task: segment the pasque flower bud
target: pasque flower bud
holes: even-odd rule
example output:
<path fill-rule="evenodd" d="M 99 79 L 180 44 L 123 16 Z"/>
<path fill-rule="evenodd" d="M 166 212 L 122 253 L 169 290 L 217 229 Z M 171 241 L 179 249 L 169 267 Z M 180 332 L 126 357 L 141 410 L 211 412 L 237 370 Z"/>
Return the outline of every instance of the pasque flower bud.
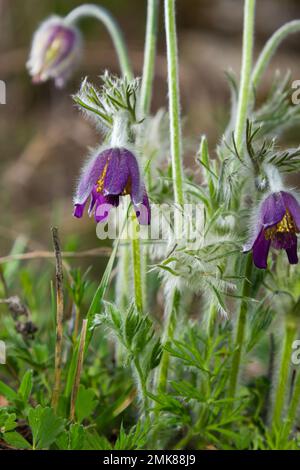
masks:
<path fill-rule="evenodd" d="M 42 23 L 35 33 L 33 39 L 29 58 L 27 65 L 30 74 L 33 78 L 34 83 L 38 83 L 53 79 L 57 87 L 63 87 L 73 72 L 80 59 L 81 53 L 81 44 L 82 44 L 80 32 L 77 28 L 66 23 L 64 19 L 57 16 L 52 16 Z"/>

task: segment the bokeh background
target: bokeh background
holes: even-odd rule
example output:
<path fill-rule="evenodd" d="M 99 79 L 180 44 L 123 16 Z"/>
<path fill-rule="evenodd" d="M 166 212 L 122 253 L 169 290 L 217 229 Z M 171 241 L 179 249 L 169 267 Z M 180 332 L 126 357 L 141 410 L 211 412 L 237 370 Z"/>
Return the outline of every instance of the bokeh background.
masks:
<path fill-rule="evenodd" d="M 58 92 L 51 82 L 40 86 L 32 85 L 25 66 L 33 32 L 41 21 L 51 13 L 64 14 L 83 2 L 75 0 L 0 0 L 0 79 L 5 81 L 7 86 L 7 104 L 0 107 L 0 256 L 4 256 L 11 250 L 16 238 L 22 236 L 26 238 L 29 249 L 47 249 L 51 246 L 50 225 L 58 224 L 65 249 L 77 248 L 82 250 L 100 245 L 95 236 L 94 222 L 86 217 L 80 221 L 72 217 L 72 196 L 77 175 L 88 146 L 95 146 L 99 141 L 99 136 L 91 125 L 84 121 L 74 106 L 70 95 L 79 88 L 81 77 L 88 75 L 94 82 L 106 68 L 118 74 L 118 63 L 109 37 L 103 26 L 93 19 L 86 19 L 80 24 L 85 38 L 85 56 L 80 68 L 64 90 Z M 231 68 L 238 74 L 240 66 L 243 8 L 243 0 L 177 0 L 180 62 L 180 79 L 182 94 L 182 110 L 185 117 L 185 135 L 195 143 L 195 151 L 201 133 L 207 134 L 212 151 L 223 130 L 229 110 L 229 92 L 224 72 Z M 102 0 L 101 4 L 111 10 L 123 29 L 136 75 L 140 75 L 142 68 L 146 10 L 146 0 Z M 300 17 L 300 0 L 257 0 L 256 41 L 255 56 L 271 34 L 284 22 Z M 291 70 L 293 79 L 300 79 L 300 36 L 296 35 L 285 42 L 272 62 L 259 93 L 260 98 L 265 94 L 275 69 Z M 162 10 L 161 16 L 154 92 L 153 111 L 167 105 L 165 45 Z M 300 135 L 295 132 L 286 137 L 294 146 L 300 143 Z M 185 166 L 191 165 L 193 155 L 189 149 L 186 155 Z"/>

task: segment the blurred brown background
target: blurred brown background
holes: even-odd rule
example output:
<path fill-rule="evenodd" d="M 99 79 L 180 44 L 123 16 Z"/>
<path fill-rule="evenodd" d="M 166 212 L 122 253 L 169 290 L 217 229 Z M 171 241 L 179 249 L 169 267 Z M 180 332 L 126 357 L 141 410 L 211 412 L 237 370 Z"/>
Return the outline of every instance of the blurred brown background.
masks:
<path fill-rule="evenodd" d="M 51 83 L 39 86 L 32 86 L 25 67 L 32 34 L 40 22 L 51 13 L 64 14 L 83 2 L 72 0 L 0 0 L 0 79 L 5 81 L 7 86 L 7 105 L 0 105 L 0 146 L 1 150 L 0 169 L 0 256 L 7 254 L 17 234 L 24 233 L 31 241 L 31 247 L 35 248 L 49 245 L 49 228 L 52 223 L 59 224 L 63 239 L 78 238 L 80 249 L 97 246 L 94 223 L 86 217 L 81 221 L 72 218 L 72 196 L 77 175 L 87 147 L 97 144 L 99 137 L 91 125 L 85 121 L 74 107 L 70 96 L 79 86 L 81 76 L 88 75 L 91 80 L 97 81 L 97 76 L 106 68 L 118 74 L 118 63 L 109 37 L 103 26 L 93 19 L 85 19 L 81 24 L 85 40 L 85 57 L 80 69 L 64 90 L 58 92 Z M 177 0 L 180 59 L 180 74 L 183 114 L 187 116 L 186 133 L 196 141 L 202 133 L 206 133 L 212 149 L 222 133 L 229 108 L 229 92 L 224 73 L 229 67 L 239 73 L 243 14 L 243 0 Z M 140 75 L 142 66 L 146 8 L 146 0 L 102 0 L 101 4 L 111 10 L 123 29 L 136 75 Z M 300 17 L 300 0 L 257 0 L 256 54 L 270 35 L 285 22 Z M 261 89 L 263 95 L 276 68 L 291 70 L 293 79 L 300 79 L 300 35 L 295 35 L 285 42 L 272 62 Z M 162 10 L 161 16 L 153 111 L 167 104 L 165 47 Z M 295 145 L 299 145 L 298 135 L 292 137 Z"/>

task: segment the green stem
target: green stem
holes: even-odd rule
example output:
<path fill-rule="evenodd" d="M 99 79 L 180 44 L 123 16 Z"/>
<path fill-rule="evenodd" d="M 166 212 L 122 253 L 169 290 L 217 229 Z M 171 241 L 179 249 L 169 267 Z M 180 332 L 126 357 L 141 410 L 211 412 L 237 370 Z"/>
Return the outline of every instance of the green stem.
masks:
<path fill-rule="evenodd" d="M 144 60 L 141 90 L 140 104 L 142 113 L 145 116 L 149 115 L 150 111 L 153 87 L 154 74 L 155 70 L 155 62 L 157 38 L 159 6 L 159 0 L 148 0 L 146 33 L 144 56 Z M 147 278 L 146 273 L 146 268 L 148 260 L 148 250 L 144 246 L 141 250 L 141 266 L 142 288 L 144 295 L 144 302 L 147 306 L 146 285 Z M 151 183 L 151 172 L 149 167 L 147 174 L 147 183 L 148 189 L 150 189 Z"/>
<path fill-rule="evenodd" d="M 218 314 L 216 305 L 213 302 L 210 306 L 208 314 L 206 320 L 206 329 L 208 338 L 213 338 L 214 334 L 217 316 L 217 314 Z"/>
<path fill-rule="evenodd" d="M 257 88 L 262 77 L 272 57 L 282 42 L 291 34 L 295 33 L 300 32 L 300 20 L 295 20 L 285 24 L 275 32 L 267 42 L 260 55 L 256 63 L 252 76 L 252 84 L 253 88 Z"/>
<path fill-rule="evenodd" d="M 278 381 L 275 394 L 274 403 L 272 423 L 272 427 L 276 430 L 280 428 L 282 424 L 281 419 L 283 410 L 285 403 L 286 391 L 290 368 L 291 357 L 292 349 L 292 344 L 294 340 L 297 330 L 295 323 L 288 318 L 287 317 L 285 328 L 285 337 L 281 357 L 281 363 L 278 377 Z"/>
<path fill-rule="evenodd" d="M 295 420 L 297 416 L 297 412 L 299 407 L 300 399 L 300 374 L 298 370 L 294 389 L 293 394 L 288 410 L 287 418 L 285 426 L 285 434 L 286 438 L 288 438 L 294 425 L 295 425 Z"/>
<path fill-rule="evenodd" d="M 124 245 L 120 245 L 119 250 L 119 255 L 117 276 L 116 283 L 116 301 L 119 308 L 122 312 L 126 309 L 128 302 L 130 290 L 130 265 L 131 261 L 130 250 L 130 245 Z"/>
<path fill-rule="evenodd" d="M 165 23 L 167 52 L 168 74 L 169 108 L 170 122 L 171 155 L 172 161 L 172 168 L 174 191 L 174 202 L 182 206 L 184 202 L 183 183 L 182 149 L 182 144 L 181 139 L 182 135 L 180 115 L 180 98 L 178 64 L 178 52 L 175 15 L 175 0 L 165 0 Z"/>
<path fill-rule="evenodd" d="M 152 95 L 153 85 L 155 66 L 155 62 L 157 38 L 158 21 L 159 7 L 159 0 L 148 0 L 147 19 L 146 34 L 144 56 L 144 62 L 142 79 L 141 92 L 141 109 L 144 114 L 147 115 L 149 114 L 150 110 Z"/>
<path fill-rule="evenodd" d="M 93 17 L 97 19 L 103 23 L 107 29 L 111 37 L 115 47 L 118 57 L 121 69 L 123 76 L 126 76 L 129 80 L 133 80 L 133 74 L 129 58 L 128 52 L 122 32 L 119 26 L 116 21 L 110 13 L 104 8 L 97 5 L 89 4 L 85 4 L 78 7 L 73 10 L 67 15 L 65 19 L 66 23 L 70 24 L 74 24 L 82 18 L 85 17 Z"/>
<path fill-rule="evenodd" d="M 165 323 L 164 344 L 173 340 L 175 329 L 177 316 L 179 308 L 181 295 L 179 291 L 175 288 L 173 292 L 173 296 L 171 300 L 171 308 L 169 312 L 167 312 L 167 317 Z M 160 392 L 165 392 L 166 390 L 168 377 L 169 361 L 170 359 L 168 351 L 164 350 L 161 361 L 159 371 L 158 370 L 157 390 Z"/>
<path fill-rule="evenodd" d="M 255 6 L 255 0 L 245 0 L 244 15 L 243 49 L 241 73 L 239 95 L 237 110 L 237 114 L 235 130 L 235 138 L 238 151 L 241 152 L 242 148 L 249 104 L 251 81 L 252 59 L 253 54 L 254 32 Z"/>
<path fill-rule="evenodd" d="M 134 274 L 134 281 L 135 303 L 138 311 L 141 313 L 143 312 L 143 281 L 142 270 L 141 249 L 139 236 L 136 229 L 138 223 L 136 218 L 134 217 L 132 221 L 132 254 Z"/>
<path fill-rule="evenodd" d="M 134 364 L 136 371 L 138 379 L 140 391 L 142 396 L 143 406 L 143 410 L 146 417 L 148 414 L 148 402 L 147 387 L 146 385 L 144 376 L 141 365 L 138 359 L 134 359 Z"/>
<path fill-rule="evenodd" d="M 242 300 L 241 302 L 238 320 L 235 343 L 235 349 L 233 355 L 232 364 L 230 373 L 229 386 L 229 398 L 235 398 L 236 390 L 240 367 L 242 353 L 244 341 L 247 316 L 248 304 L 247 300 Z M 253 264 L 251 252 L 247 256 L 245 271 L 245 275 L 242 288 L 242 292 L 241 294 L 243 298 L 249 297 L 251 286 L 250 282 Z"/>
<path fill-rule="evenodd" d="M 164 0 L 166 41 L 167 49 L 168 79 L 169 104 L 171 150 L 173 183 L 174 191 L 174 202 L 182 207 L 184 203 L 183 182 L 182 147 L 182 135 L 180 113 L 180 99 L 178 63 L 178 51 L 176 27 L 175 12 L 175 0 Z M 169 342 L 173 340 L 176 323 L 176 319 L 180 301 L 180 293 L 177 288 L 173 289 L 171 301 L 171 307 L 166 319 L 164 327 L 164 343 Z M 163 392 L 166 390 L 168 376 L 169 362 L 169 353 L 164 350 L 158 374 L 157 390 Z"/>

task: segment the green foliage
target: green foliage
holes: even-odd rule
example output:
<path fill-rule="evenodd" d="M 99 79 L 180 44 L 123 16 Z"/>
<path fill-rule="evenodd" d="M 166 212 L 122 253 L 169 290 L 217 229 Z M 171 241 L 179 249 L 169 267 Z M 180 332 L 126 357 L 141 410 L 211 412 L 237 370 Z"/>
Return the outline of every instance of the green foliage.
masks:
<path fill-rule="evenodd" d="M 3 408 L 1 409 L 0 410 L 0 432 L 3 433 L 14 430 L 16 426 L 16 414 L 14 413 L 10 413 Z"/>
<path fill-rule="evenodd" d="M 92 389 L 87 389 L 82 385 L 80 385 L 77 397 L 76 404 L 76 416 L 79 423 L 80 423 L 86 418 L 90 417 L 95 409 L 97 405 L 97 401 L 95 395 L 95 391 Z"/>
<path fill-rule="evenodd" d="M 30 408 L 28 415 L 28 422 L 32 432 L 33 442 L 33 449 L 46 449 L 50 447 L 54 443 L 56 439 L 64 430 L 64 421 L 61 417 L 55 416 L 53 409 L 49 407 L 43 407 L 39 405 L 35 408 Z"/>
<path fill-rule="evenodd" d="M 118 438 L 114 446 L 114 450 L 136 450 L 143 449 L 147 441 L 151 425 L 150 421 L 143 422 L 139 421 L 136 426 L 132 427 L 127 433 L 124 429 L 123 424 L 121 424 L 120 431 Z"/>
<path fill-rule="evenodd" d="M 146 314 L 138 311 L 130 299 L 134 297 L 130 256 L 123 265 L 128 291 L 119 296 L 120 281 L 113 285 L 115 272 L 119 275 L 123 227 L 119 229 L 120 237 L 115 242 L 98 287 L 94 289 L 92 269 L 85 271 L 72 260 L 64 261 L 64 308 L 61 370 L 55 370 L 56 320 L 56 296 L 52 263 L 36 270 L 33 263 L 23 264 L 16 258 L 26 250 L 28 240 L 21 236 L 17 237 L 10 251 L 11 260 L 0 266 L 0 333 L 7 346 L 7 364 L 0 367 L 0 447 L 20 449 L 100 450 L 181 449 L 275 449 L 294 450 L 300 447 L 299 425 L 300 379 L 287 351 L 286 383 L 281 384 L 280 426 L 272 421 L 274 387 L 280 358 L 275 347 L 282 341 L 282 325 L 286 322 L 296 332 L 299 327 L 300 283 L 299 266 L 288 266 L 284 253 L 269 259 L 268 269 L 263 272 L 253 267 L 241 250 L 249 232 L 253 234 L 259 222 L 257 212 L 259 202 L 279 183 L 284 187 L 283 175 L 300 171 L 300 148 L 283 148 L 284 130 L 300 125 L 300 107 L 291 105 L 290 75 L 276 76 L 267 98 L 257 106 L 254 86 L 249 91 L 244 139 L 236 138 L 237 105 L 242 92 L 233 73 L 227 73 L 231 94 L 231 106 L 228 124 L 214 154 L 206 137 L 202 135 L 192 170 L 186 171 L 183 180 L 184 203 L 202 209 L 187 220 L 178 238 L 174 218 L 168 218 L 168 208 L 174 209 L 174 160 L 181 175 L 180 153 L 188 146 L 181 144 L 180 125 L 169 134 L 167 130 L 176 124 L 176 108 L 170 118 L 163 109 L 152 116 L 140 116 L 140 79 L 119 78 L 107 72 L 101 77 L 101 87 L 96 87 L 85 78 L 78 93 L 73 98 L 78 107 L 104 132 L 103 144 L 107 143 L 111 135 L 120 132 L 143 159 L 145 181 L 151 202 L 167 203 L 162 213 L 168 231 L 167 240 L 144 241 L 142 263 L 147 271 L 142 287 Z M 84 345 L 80 343 L 80 328 L 74 332 L 72 313 L 75 309 L 88 322 Z M 58 406 L 52 406 L 54 376 L 59 371 L 61 380 Z M 73 236 L 63 244 L 77 250 Z M 236 357 L 238 362 L 235 384 L 232 378 Z M 181 215 L 187 215 L 186 206 L 176 208 Z M 170 95 L 176 101 L 176 87 L 173 83 Z M 170 75 L 176 72 L 173 59 Z M 133 181 L 128 181 L 127 192 Z"/>
<path fill-rule="evenodd" d="M 132 304 L 125 314 L 116 308 L 116 306 L 108 302 L 104 302 L 105 309 L 103 314 L 96 315 L 95 320 L 95 326 L 100 325 L 104 325 L 122 344 L 127 352 L 129 361 L 139 360 L 141 366 L 144 379 L 146 380 L 150 372 L 159 364 L 162 352 L 161 344 L 155 333 L 152 322 L 149 317 L 140 315 Z"/>
<path fill-rule="evenodd" d="M 102 87 L 98 89 L 88 82 L 86 77 L 83 82 L 79 91 L 73 98 L 76 104 L 86 112 L 88 116 L 92 116 L 96 121 L 98 120 L 105 128 L 111 128 L 113 124 L 115 115 L 121 111 L 128 113 L 133 124 L 137 123 L 137 98 L 139 86 L 139 80 L 135 79 L 129 82 L 125 77 L 121 79 L 106 72 L 101 78 L 102 82 Z"/>

